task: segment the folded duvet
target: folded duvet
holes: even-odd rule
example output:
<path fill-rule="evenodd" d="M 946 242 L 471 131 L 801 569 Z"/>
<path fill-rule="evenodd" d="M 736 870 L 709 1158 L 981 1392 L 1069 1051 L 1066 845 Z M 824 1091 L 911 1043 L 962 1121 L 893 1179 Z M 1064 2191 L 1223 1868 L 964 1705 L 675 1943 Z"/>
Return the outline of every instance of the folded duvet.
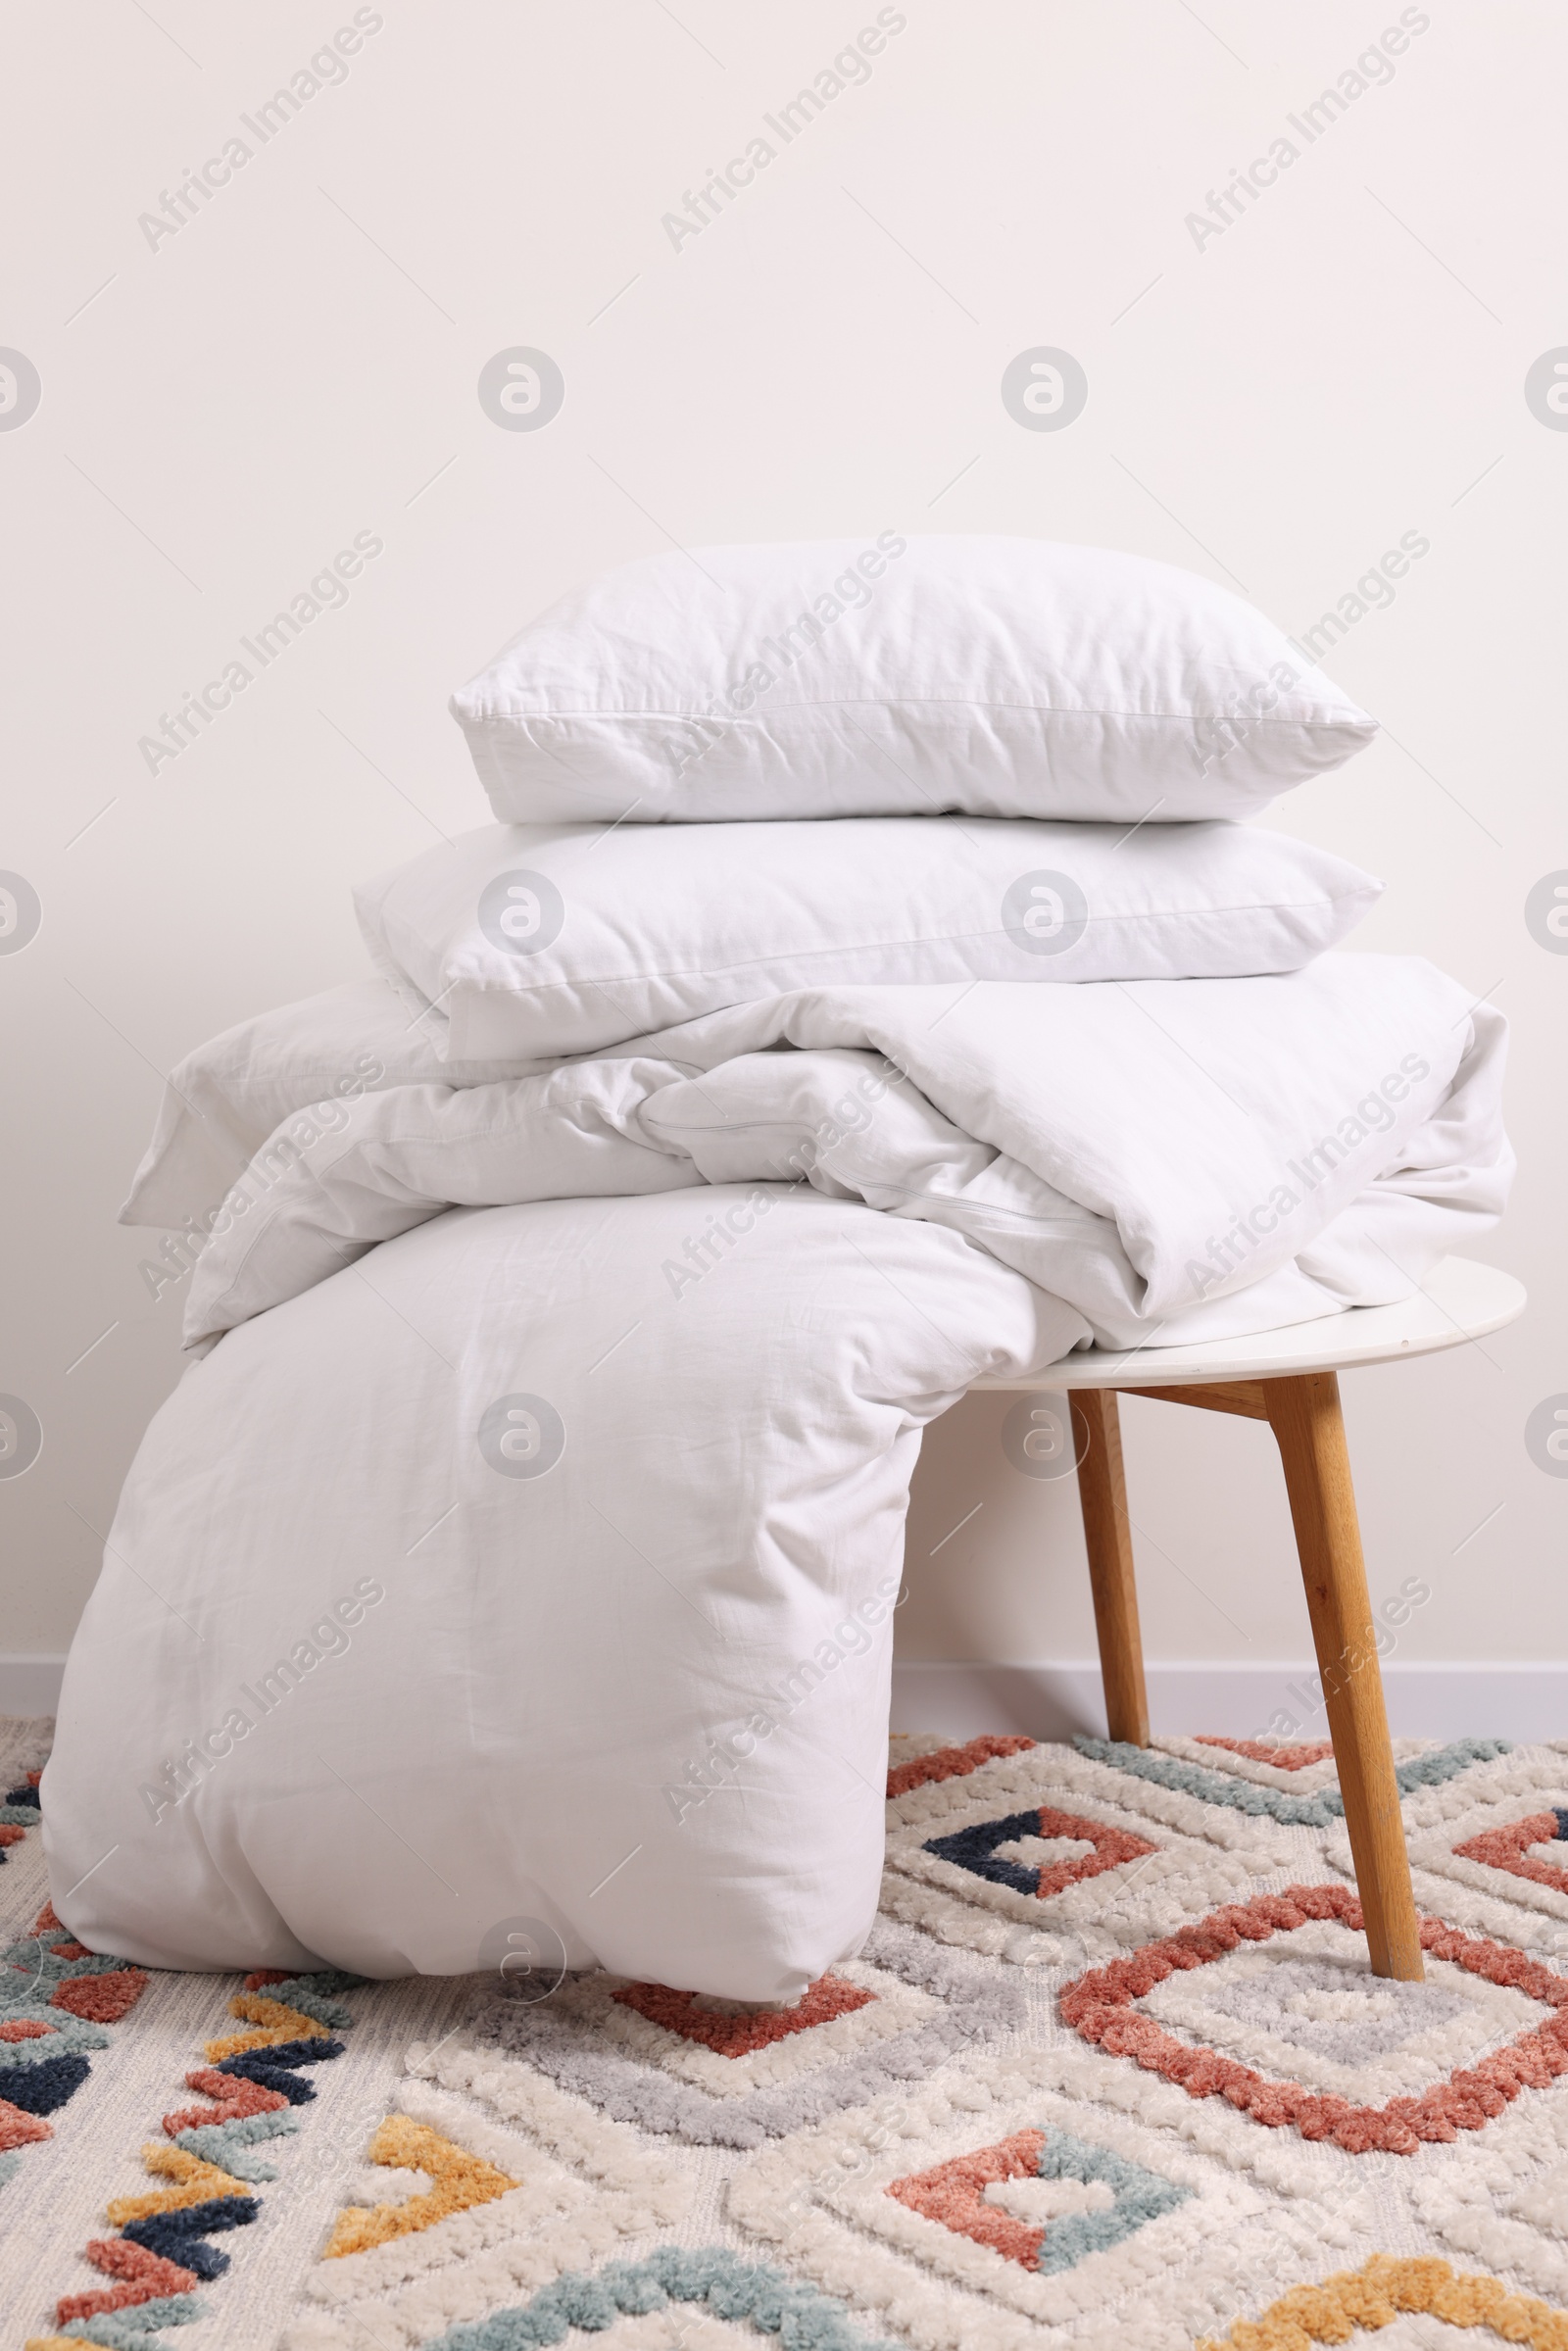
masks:
<path fill-rule="evenodd" d="M 146 1436 L 68 1671 L 44 1811 L 56 1909 L 81 1938 L 155 1964 L 455 1972 L 481 1965 L 512 1935 L 580 1963 L 742 2000 L 787 1999 L 859 1944 L 876 1906 L 891 1627 L 908 1486 L 922 1427 L 982 1375 L 1030 1376 L 1082 1344 L 1158 1348 L 1394 1299 L 1499 1213 L 1512 1164 L 1498 1109 L 1502 1022 L 1422 960 L 1335 954 L 1290 975 L 1201 981 L 814 988 L 731 1005 L 558 1069 L 474 1086 L 404 1085 L 283 1121 L 225 1200 L 192 1280 L 186 1334 L 197 1358 Z"/>

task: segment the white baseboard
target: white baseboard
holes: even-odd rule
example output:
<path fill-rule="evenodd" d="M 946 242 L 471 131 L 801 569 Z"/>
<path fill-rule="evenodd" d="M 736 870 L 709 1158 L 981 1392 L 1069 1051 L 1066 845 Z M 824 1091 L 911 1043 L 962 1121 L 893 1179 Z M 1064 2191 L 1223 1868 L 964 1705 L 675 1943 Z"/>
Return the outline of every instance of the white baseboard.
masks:
<path fill-rule="evenodd" d="M 1038 1739 L 1064 1739 L 1078 1733 L 1103 1738 L 1106 1728 L 1099 1667 L 1092 1664 L 1022 1666 L 980 1663 L 896 1662 L 893 1671 L 893 1728 L 909 1733 L 938 1733 L 960 1740 L 985 1733 L 1022 1733 Z M 1520 1742 L 1568 1738 L 1568 1663 L 1422 1663 L 1392 1660 L 1382 1670 L 1393 1735 L 1432 1738 L 1494 1737 Z M 1273 1736 L 1325 1737 L 1326 1725 L 1313 1667 L 1298 1664 L 1150 1663 L 1146 1669 L 1152 1730 L 1163 1733 L 1250 1737 L 1274 1726 Z M 1295 1734 L 1274 1719 L 1281 1714 L 1296 1718 Z"/>
<path fill-rule="evenodd" d="M 64 1654 L 0 1654 L 0 1716 L 29 1718 L 52 1715 L 56 1712 L 65 1664 Z"/>
<path fill-rule="evenodd" d="M 1024 1665 L 896 1661 L 893 1672 L 894 1729 L 966 1739 L 989 1731 L 1063 1740 L 1076 1733 L 1105 1736 L 1100 1670 L 1095 1664 Z M 1431 1738 L 1502 1737 L 1517 1742 L 1568 1738 L 1568 1663 L 1411 1663 L 1395 1660 L 1385 1664 L 1383 1678 L 1394 1735 Z M 1265 1729 L 1281 1712 L 1295 1717 L 1301 1737 L 1322 1737 L 1326 1726 L 1312 1668 L 1302 1664 L 1151 1663 L 1146 1668 L 1153 1730 L 1245 1737 Z M 0 1715 L 30 1717 L 55 1713 L 65 1662 L 63 1655 L 0 1655 Z"/>

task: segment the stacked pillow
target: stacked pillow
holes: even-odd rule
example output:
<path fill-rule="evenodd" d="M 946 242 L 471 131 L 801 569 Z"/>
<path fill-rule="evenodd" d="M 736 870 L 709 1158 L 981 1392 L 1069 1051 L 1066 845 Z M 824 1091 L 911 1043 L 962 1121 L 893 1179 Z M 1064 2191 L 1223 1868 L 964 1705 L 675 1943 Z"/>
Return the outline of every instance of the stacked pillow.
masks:
<path fill-rule="evenodd" d="M 522 631 L 452 701 L 498 822 L 429 853 L 356 894 L 363 931 L 384 985 L 372 1006 L 343 992 L 233 1031 L 182 1065 L 124 1219 L 163 1223 L 205 1210 L 242 1145 L 320 1096 L 435 1077 L 463 1086 L 618 1047 L 730 1004 L 816 986 L 1219 978 L 1295 970 L 1347 936 L 1382 886 L 1327 852 L 1237 821 L 1366 745 L 1377 726 L 1249 603 L 1194 574 L 1138 557 L 1018 538 L 881 535 L 875 539 L 705 549 L 634 562 L 557 605 Z M 366 1053 L 347 1056 L 348 1030 L 364 1019 Z"/>
<path fill-rule="evenodd" d="M 885 531 L 875 540 L 710 548 L 634 562 L 557 605 L 523 630 L 452 702 L 497 817 L 505 823 L 603 819 L 692 822 L 946 813 L 1111 823 L 1249 816 L 1307 777 L 1339 764 L 1370 740 L 1377 726 L 1245 600 L 1193 574 L 1144 558 L 1027 539 L 986 536 L 906 538 Z"/>
<path fill-rule="evenodd" d="M 1233 821 L 1355 752 L 1376 732 L 1373 723 L 1246 601 L 1192 574 L 1143 559 L 1024 539 L 880 536 L 874 541 L 706 549 L 635 562 L 558 605 L 514 638 L 453 702 L 500 824 L 424 857 L 359 894 L 361 924 L 378 965 L 429 1016 L 451 1054 L 584 1053 L 745 1000 L 820 985 L 1234 976 L 1296 969 L 1347 934 L 1379 887 L 1341 859 Z"/>
<path fill-rule="evenodd" d="M 410 1004 L 440 1053 L 466 1060 L 587 1053 L 732 1004 L 819 986 L 1230 977 L 1297 969 L 1345 935 L 1376 900 L 1381 885 L 1343 859 L 1279 834 L 1216 820 L 1140 827 L 978 818 L 901 816 L 690 825 L 498 825 L 460 837 L 356 893 L 362 930 L 377 966 Z"/>

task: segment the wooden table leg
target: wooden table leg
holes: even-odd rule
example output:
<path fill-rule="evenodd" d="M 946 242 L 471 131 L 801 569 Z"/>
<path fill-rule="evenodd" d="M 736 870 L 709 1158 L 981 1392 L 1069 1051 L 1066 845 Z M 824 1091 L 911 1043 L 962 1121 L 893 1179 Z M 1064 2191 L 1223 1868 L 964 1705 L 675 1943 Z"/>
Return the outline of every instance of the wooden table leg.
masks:
<path fill-rule="evenodd" d="M 1070 1393 L 1074 1447 L 1110 1739 L 1148 1746 L 1150 1730 L 1130 1524 L 1127 1513 L 1117 1396 L 1112 1390 L 1083 1390 Z"/>
<path fill-rule="evenodd" d="M 1336 1374 L 1329 1371 L 1261 1382 L 1281 1453 L 1374 1975 L 1420 1982 L 1425 1974 Z"/>

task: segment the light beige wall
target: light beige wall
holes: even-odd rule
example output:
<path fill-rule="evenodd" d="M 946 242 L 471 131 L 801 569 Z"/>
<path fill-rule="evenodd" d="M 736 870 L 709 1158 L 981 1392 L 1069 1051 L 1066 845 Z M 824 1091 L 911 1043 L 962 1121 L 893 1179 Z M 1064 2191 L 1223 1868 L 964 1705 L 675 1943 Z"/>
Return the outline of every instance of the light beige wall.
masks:
<path fill-rule="evenodd" d="M 867 83 L 839 95 L 714 222 L 674 249 L 661 220 L 877 15 L 859 0 L 773 8 L 710 0 L 385 5 L 342 84 L 319 91 L 183 228 L 151 247 L 138 220 L 322 45 L 351 7 L 85 4 L 10 12 L 1 147 L 10 249 L 0 336 L 41 371 L 38 413 L 0 440 L 7 666 L 0 865 L 27 875 L 45 906 L 39 937 L 0 965 L 8 1210 L 0 1388 L 27 1397 L 47 1431 L 36 1469 L 0 1487 L 7 1650 L 51 1651 L 69 1640 L 137 1435 L 177 1375 L 177 1292 L 152 1301 L 137 1271 L 148 1242 L 112 1222 L 172 1059 L 221 1024 L 362 970 L 347 886 L 487 815 L 444 697 L 526 616 L 585 575 L 670 543 L 938 528 L 1037 533 L 1135 549 L 1239 582 L 1291 632 L 1307 627 L 1408 530 L 1431 540 L 1391 606 L 1357 620 L 1327 665 L 1389 725 L 1380 746 L 1269 819 L 1371 865 L 1391 886 L 1361 944 L 1431 955 L 1516 1022 L 1511 1116 L 1524 1166 L 1511 1218 L 1484 1252 L 1526 1276 L 1539 1303 L 1524 1326 L 1435 1362 L 1358 1375 L 1348 1400 L 1376 1586 L 1419 1570 L 1435 1592 L 1407 1633 L 1410 1656 L 1538 1658 L 1568 1649 L 1561 1578 L 1568 1489 L 1526 1456 L 1526 1413 L 1568 1383 L 1562 1238 L 1564 959 L 1526 931 L 1525 894 L 1567 858 L 1560 723 L 1567 440 L 1526 407 L 1525 371 L 1568 335 L 1560 192 L 1566 31 L 1555 8 L 1432 6 L 1386 85 L 1369 88 L 1224 232 L 1197 240 L 1186 219 L 1346 70 L 1401 12 L 1396 5 L 997 1 L 968 11 L 907 0 Z M 1127 1422 L 1152 1655 L 1235 1660 L 1306 1653 L 1281 1496 L 1258 1431 L 1134 1403 Z M 976 1398 L 932 1434 L 916 1490 L 904 1646 L 912 1657 L 1084 1657 L 1091 1640 L 1071 1495 L 1016 1478 L 999 1451 L 996 1402 Z M 360 530 L 385 541 L 341 611 L 326 613 L 177 759 L 149 774 L 137 744 Z M 1065 347 L 1088 371 L 1088 409 L 1063 432 L 1021 430 L 998 395 L 1004 367 L 1034 345 Z M 542 432 L 500 431 L 475 397 L 483 363 L 514 344 L 544 348 L 565 373 L 564 410 Z"/>

